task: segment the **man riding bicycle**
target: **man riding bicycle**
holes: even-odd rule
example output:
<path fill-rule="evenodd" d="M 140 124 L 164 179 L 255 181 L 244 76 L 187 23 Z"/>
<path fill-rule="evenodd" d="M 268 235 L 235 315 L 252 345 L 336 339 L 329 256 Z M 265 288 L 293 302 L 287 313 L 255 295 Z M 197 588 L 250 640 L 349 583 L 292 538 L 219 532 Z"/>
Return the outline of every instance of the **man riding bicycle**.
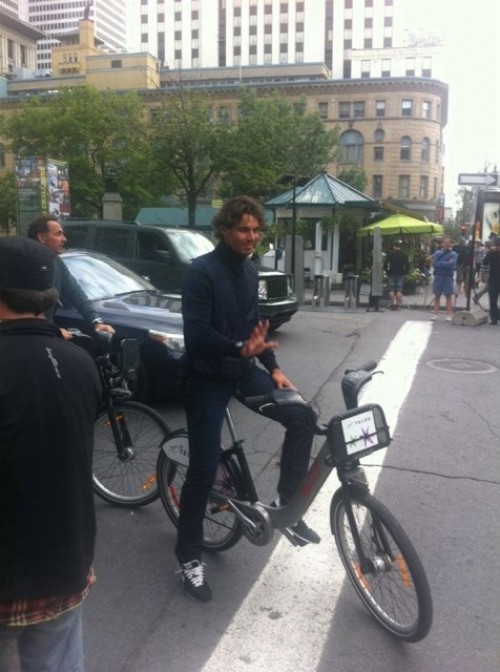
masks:
<path fill-rule="evenodd" d="M 219 461 L 222 426 L 226 407 L 231 397 L 237 395 L 242 397 L 266 394 L 277 388 L 295 388 L 278 366 L 274 353 L 277 343 L 268 339 L 268 323 L 258 320 L 258 272 L 251 259 L 265 221 L 263 209 L 257 201 L 245 196 L 238 196 L 229 200 L 214 218 L 213 227 L 220 241 L 215 250 L 194 260 L 185 275 L 182 290 L 182 304 L 186 352 L 181 362 L 181 394 L 186 409 L 190 454 L 190 462 L 181 497 L 179 525 L 176 552 L 186 592 L 199 601 L 210 601 L 212 593 L 205 579 L 201 556 L 204 516 L 208 496 L 214 482 Z M 277 407 L 274 416 L 286 429 L 281 458 L 281 472 L 278 484 L 279 506 L 290 500 L 308 469 L 313 437 L 313 427 L 306 407 L 290 405 Z M 301 520 L 289 530 L 300 544 L 319 543 L 320 537 Z"/>

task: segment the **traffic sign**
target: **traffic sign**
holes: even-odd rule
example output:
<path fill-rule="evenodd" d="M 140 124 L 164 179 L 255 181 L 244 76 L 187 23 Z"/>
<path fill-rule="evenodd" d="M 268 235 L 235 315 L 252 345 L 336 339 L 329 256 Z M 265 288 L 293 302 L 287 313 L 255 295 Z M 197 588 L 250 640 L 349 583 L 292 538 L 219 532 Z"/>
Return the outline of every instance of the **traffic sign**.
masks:
<path fill-rule="evenodd" d="M 487 187 L 498 186 L 498 173 L 474 173 L 470 174 L 462 173 L 458 177 L 458 184 L 462 186 L 468 186 Z"/>

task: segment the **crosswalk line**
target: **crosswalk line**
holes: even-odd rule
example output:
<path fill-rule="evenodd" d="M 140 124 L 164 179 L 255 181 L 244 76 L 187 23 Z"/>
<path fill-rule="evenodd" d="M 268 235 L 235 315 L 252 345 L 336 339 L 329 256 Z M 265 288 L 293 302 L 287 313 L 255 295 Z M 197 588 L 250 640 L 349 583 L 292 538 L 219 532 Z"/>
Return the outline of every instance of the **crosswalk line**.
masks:
<path fill-rule="evenodd" d="M 336 602 L 341 590 L 345 574 L 331 535 L 329 521 L 329 508 L 331 497 L 336 486 L 333 476 L 318 495 L 307 515 L 307 520 L 323 539 L 321 545 L 293 548 L 282 536 L 265 567 L 201 672 L 219 672 L 224 669 L 233 672 L 313 672 L 318 666 L 330 629 Z M 389 426 L 394 435 L 400 409 L 411 387 L 421 355 L 425 350 L 431 331 L 430 323 L 407 321 L 391 343 L 377 368 L 384 374 L 377 375 L 362 394 L 360 403 L 378 402 L 384 409 Z M 372 468 L 367 470 L 372 490 L 375 486 L 380 469 Z M 372 456 L 372 464 L 381 464 L 386 451 L 379 451 Z M 370 458 L 363 458 L 363 464 L 370 464 Z"/>

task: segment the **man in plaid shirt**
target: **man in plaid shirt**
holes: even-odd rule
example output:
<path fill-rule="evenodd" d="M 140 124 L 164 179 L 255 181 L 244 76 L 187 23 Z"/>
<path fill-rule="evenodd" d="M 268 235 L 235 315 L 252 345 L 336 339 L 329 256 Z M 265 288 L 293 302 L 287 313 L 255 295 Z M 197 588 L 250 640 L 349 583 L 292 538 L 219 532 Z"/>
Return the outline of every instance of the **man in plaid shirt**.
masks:
<path fill-rule="evenodd" d="M 22 672 L 83 672 L 81 606 L 93 581 L 92 564 L 95 538 L 95 516 L 92 488 L 92 456 L 94 424 L 101 400 L 100 384 L 95 363 L 84 350 L 64 340 L 57 328 L 42 316 L 58 298 L 53 287 L 53 252 L 37 242 L 23 238 L 0 239 L 0 672 L 19 669 L 13 653 L 16 644 Z"/>

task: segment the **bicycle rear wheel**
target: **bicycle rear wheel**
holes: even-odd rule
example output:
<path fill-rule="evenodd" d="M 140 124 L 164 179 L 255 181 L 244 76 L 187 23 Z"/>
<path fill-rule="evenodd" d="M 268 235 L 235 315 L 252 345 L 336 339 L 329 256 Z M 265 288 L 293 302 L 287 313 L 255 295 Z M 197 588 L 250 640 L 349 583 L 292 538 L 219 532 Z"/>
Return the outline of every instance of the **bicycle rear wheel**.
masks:
<path fill-rule="evenodd" d="M 210 551 L 221 551 L 229 549 L 237 543 L 242 535 L 241 527 L 236 516 L 226 504 L 217 502 L 209 495 L 203 525 L 203 547 Z M 164 449 L 159 453 L 157 469 L 159 493 L 162 503 L 173 525 L 178 526 L 181 491 L 186 477 L 187 465 L 175 462 L 169 458 Z M 214 484 L 213 489 L 231 497 L 244 498 L 238 475 L 237 468 L 232 460 L 222 455 Z M 174 442 L 178 446 L 183 441 L 187 451 L 188 440 L 187 433 L 183 430 L 172 433 L 168 441 Z"/>
<path fill-rule="evenodd" d="M 170 429 L 161 416 L 152 409 L 138 402 L 124 401 L 113 406 L 116 428 L 125 454 L 120 457 L 112 427 L 112 421 L 107 412 L 101 413 L 96 420 L 94 433 L 93 482 L 94 492 L 102 499 L 117 506 L 130 507 L 138 507 L 151 503 L 159 497 L 156 470 L 157 457 L 163 440 L 169 435 Z"/>
<path fill-rule="evenodd" d="M 431 627 L 433 614 L 431 593 L 421 562 L 410 540 L 391 512 L 368 492 L 351 491 L 350 498 L 354 517 L 367 564 L 362 568 L 347 515 L 346 505 L 340 488 L 332 499 L 330 515 L 332 528 L 340 556 L 350 580 L 362 601 L 377 621 L 395 637 L 410 642 L 420 641 L 427 635 Z"/>

